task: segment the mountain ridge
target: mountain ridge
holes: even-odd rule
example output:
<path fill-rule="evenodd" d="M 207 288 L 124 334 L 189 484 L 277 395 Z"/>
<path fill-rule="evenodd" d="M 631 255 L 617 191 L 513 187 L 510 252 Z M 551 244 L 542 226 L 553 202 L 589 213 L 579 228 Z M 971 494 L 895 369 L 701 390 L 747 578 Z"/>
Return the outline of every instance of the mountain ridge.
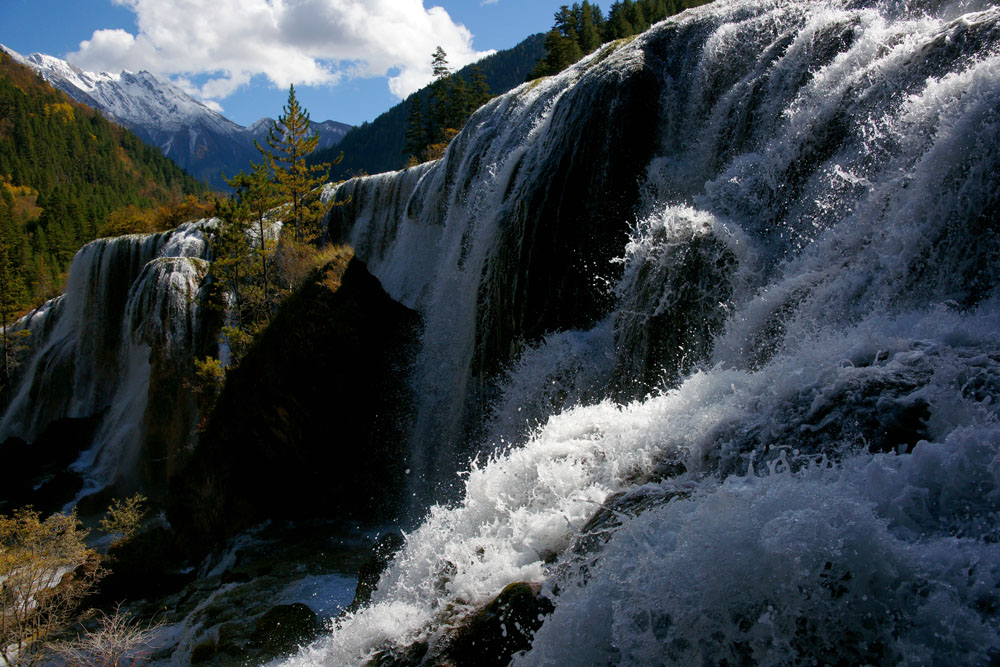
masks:
<path fill-rule="evenodd" d="M 147 143 L 156 146 L 169 158 L 195 176 L 219 188 L 227 188 L 223 175 L 231 176 L 243 169 L 249 169 L 249 161 L 260 158 L 253 142 L 262 140 L 274 119 L 264 117 L 245 127 L 240 125 L 211 109 L 168 80 L 145 70 L 135 73 L 125 70 L 119 73 L 89 72 L 65 60 L 50 55 L 35 53 L 25 56 L 0 43 L 0 48 L 18 62 L 35 70 L 49 83 L 75 100 L 98 110 L 110 120 L 131 130 Z M 335 146 L 351 127 L 347 124 L 329 120 L 311 124 L 320 137 L 319 148 Z"/>
<path fill-rule="evenodd" d="M 403 150 L 411 105 L 417 100 L 426 105 L 431 94 L 430 83 L 371 120 L 355 127 L 345 135 L 343 142 L 334 148 L 320 148 L 308 160 L 314 163 L 332 162 L 341 150 L 344 154 L 343 160 L 332 168 L 330 174 L 333 181 L 361 174 L 393 171 L 405 168 L 408 157 Z M 544 34 L 537 33 L 527 37 L 511 48 L 502 50 L 457 70 L 453 73 L 467 82 L 472 81 L 474 70 L 479 69 L 485 78 L 492 95 L 501 95 L 522 84 L 534 66 L 545 54 Z"/>

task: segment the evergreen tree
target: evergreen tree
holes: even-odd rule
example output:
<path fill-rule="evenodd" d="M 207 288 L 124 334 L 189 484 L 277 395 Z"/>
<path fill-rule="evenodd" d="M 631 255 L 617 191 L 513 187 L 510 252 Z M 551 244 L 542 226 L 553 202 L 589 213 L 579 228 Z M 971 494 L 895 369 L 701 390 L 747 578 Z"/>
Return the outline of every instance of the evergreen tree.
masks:
<path fill-rule="evenodd" d="M 546 35 L 545 41 L 546 55 L 531 73 L 532 78 L 556 74 L 583 57 L 584 53 L 580 46 L 577 30 L 577 18 L 569 6 L 563 5 L 555 14 L 555 23 L 553 27 Z"/>
<path fill-rule="evenodd" d="M 220 201 L 215 212 L 218 223 L 211 231 L 209 242 L 211 254 L 211 273 L 215 281 L 230 298 L 227 310 L 232 322 L 231 326 L 241 331 L 247 327 L 247 306 L 244 287 L 248 282 L 249 275 L 254 265 L 251 254 L 252 250 L 247 233 L 247 222 L 244 216 L 246 212 L 234 196 Z"/>
<path fill-rule="evenodd" d="M 405 155 L 420 159 L 425 148 L 429 142 L 427 132 L 422 100 L 419 95 L 414 94 L 408 99 L 409 115 L 405 137 L 404 150 Z"/>
<path fill-rule="evenodd" d="M 470 114 L 487 102 L 492 98 L 489 85 L 485 75 L 481 67 L 477 65 L 473 65 L 471 73 L 470 94 L 469 100 L 470 104 L 468 110 Z"/>
<path fill-rule="evenodd" d="M 441 46 L 437 46 L 436 50 L 432 55 L 432 70 L 434 78 L 439 80 L 450 75 L 450 69 L 447 61 L 447 57 L 446 53 Z"/>
<path fill-rule="evenodd" d="M 431 56 L 432 60 L 431 64 L 434 80 L 430 85 L 430 93 L 428 101 L 429 122 L 427 132 L 428 144 L 438 143 L 443 140 L 452 108 L 449 98 L 449 92 L 450 88 L 447 82 L 450 72 L 446 55 L 442 47 L 438 46 Z"/>
<path fill-rule="evenodd" d="M 592 5 L 586 0 L 583 1 L 580 11 L 580 17 L 578 31 L 578 37 L 579 45 L 583 54 L 589 54 L 598 48 L 602 42 L 599 26 L 601 22 L 600 8 L 596 5 Z"/>
<path fill-rule="evenodd" d="M 268 317 L 274 305 L 272 283 L 269 277 L 269 267 L 276 248 L 277 240 L 268 223 L 268 213 L 280 203 L 278 198 L 275 184 L 268 169 L 265 164 L 251 163 L 252 168 L 249 174 L 241 172 L 227 182 L 234 190 L 233 200 L 236 205 L 231 212 L 242 225 L 244 230 L 252 227 L 254 239 L 253 249 L 247 256 L 257 255 L 255 263 L 259 270 L 261 298 L 253 300 L 258 319 Z M 248 268 L 245 272 L 249 276 L 253 270 Z"/>
<path fill-rule="evenodd" d="M 11 377 L 23 349 L 24 331 L 13 335 L 9 330 L 24 302 L 26 295 L 26 291 L 21 269 L 17 261 L 16 230 L 13 219 L 13 200 L 5 187 L 0 186 L 0 324 L 2 331 L 0 369 L 2 384 L 0 390 L 5 392 L 11 383 Z"/>
<path fill-rule="evenodd" d="M 640 33 L 646 30 L 650 25 L 646 17 L 645 6 L 646 3 L 641 0 L 634 1 L 632 0 L 623 0 L 623 7 L 627 20 L 631 25 L 635 33 Z"/>
<path fill-rule="evenodd" d="M 441 81 L 441 102 L 443 110 L 442 125 L 446 130 L 450 129 L 457 130 L 462 127 L 470 112 L 471 100 L 470 90 L 464 79 L 456 76 L 449 76 Z"/>
<path fill-rule="evenodd" d="M 296 241 L 310 240 L 317 231 L 311 228 L 318 222 L 325 210 L 316 191 L 326 180 L 331 163 L 308 165 L 305 158 L 317 148 L 319 135 L 311 131 L 309 113 L 298 104 L 293 84 L 289 91 L 288 103 L 283 108 L 283 114 L 273 124 L 266 139 L 270 151 L 256 144 L 274 174 L 278 191 L 289 210 L 285 221 L 293 226 Z"/>
<path fill-rule="evenodd" d="M 709 0 L 618 0 L 612 4 L 605 20 L 598 5 L 585 1 L 581 4 L 564 5 L 556 12 L 554 25 L 545 38 L 546 55 L 541 59 L 529 75 L 529 79 L 558 73 L 598 47 L 602 43 L 628 37 L 648 29 L 651 24 L 662 20 L 687 8 L 704 4 Z"/>
<path fill-rule="evenodd" d="M 635 30 L 627 18 L 627 13 L 622 2 L 616 2 L 612 4 L 607 21 L 606 38 L 610 40 L 620 39 L 635 34 Z"/>

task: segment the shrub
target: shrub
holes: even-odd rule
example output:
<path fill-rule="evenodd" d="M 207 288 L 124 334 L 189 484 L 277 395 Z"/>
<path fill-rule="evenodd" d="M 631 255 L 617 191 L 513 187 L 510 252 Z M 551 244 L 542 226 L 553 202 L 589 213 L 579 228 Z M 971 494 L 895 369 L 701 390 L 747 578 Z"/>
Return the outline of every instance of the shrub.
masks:
<path fill-rule="evenodd" d="M 126 612 L 122 611 L 120 603 L 110 615 L 100 612 L 97 628 L 72 640 L 58 644 L 53 651 L 64 660 L 67 665 L 94 667 L 119 667 L 125 665 L 137 665 L 151 653 L 151 643 L 161 623 L 148 625 L 135 620 Z"/>
<path fill-rule="evenodd" d="M 75 513 L 51 515 L 43 521 L 39 513 L 29 508 L 14 511 L 11 516 L 0 516 L 0 656 L 9 665 L 25 666 L 45 663 L 52 652 L 51 641 L 54 635 L 80 618 L 80 602 L 104 573 L 96 553 L 87 547 L 84 540 L 87 535 Z"/>
<path fill-rule="evenodd" d="M 117 541 L 127 541 L 136 535 L 141 527 L 143 519 L 147 513 L 147 509 L 145 505 L 147 498 L 139 493 L 123 500 L 114 499 L 107 512 L 106 518 L 100 520 L 101 530 L 109 534 L 117 533 L 122 537 Z"/>

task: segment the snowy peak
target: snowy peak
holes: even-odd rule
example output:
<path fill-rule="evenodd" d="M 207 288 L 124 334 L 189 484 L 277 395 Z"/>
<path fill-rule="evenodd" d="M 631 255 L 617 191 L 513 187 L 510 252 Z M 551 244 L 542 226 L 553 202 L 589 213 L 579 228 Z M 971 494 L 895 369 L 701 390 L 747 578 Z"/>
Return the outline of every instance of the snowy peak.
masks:
<path fill-rule="evenodd" d="M 154 127 L 160 130 L 175 130 L 192 125 L 205 125 L 223 133 L 239 133 L 242 128 L 197 100 L 169 80 L 145 71 L 134 73 L 126 70 L 118 73 L 99 73 L 89 72 L 60 58 L 38 53 L 26 57 L 16 56 L 4 47 L 15 59 L 37 71 L 47 82 L 81 102 L 97 108 L 113 120 L 130 127 Z"/>
<path fill-rule="evenodd" d="M 219 187 L 226 187 L 221 173 L 234 174 L 249 167 L 249 160 L 257 158 L 254 140 L 263 140 L 274 121 L 264 117 L 246 129 L 206 106 L 169 80 L 147 71 L 108 73 L 89 72 L 60 58 L 38 53 L 24 56 L 4 46 L 0 45 L 16 61 L 35 70 L 51 85 L 78 101 L 100 111 L 111 120 L 132 130 L 145 142 L 161 149 L 165 155 L 193 174 Z M 319 148 L 328 147 L 340 141 L 351 126 L 333 121 L 312 124 L 314 130 L 320 134 Z"/>

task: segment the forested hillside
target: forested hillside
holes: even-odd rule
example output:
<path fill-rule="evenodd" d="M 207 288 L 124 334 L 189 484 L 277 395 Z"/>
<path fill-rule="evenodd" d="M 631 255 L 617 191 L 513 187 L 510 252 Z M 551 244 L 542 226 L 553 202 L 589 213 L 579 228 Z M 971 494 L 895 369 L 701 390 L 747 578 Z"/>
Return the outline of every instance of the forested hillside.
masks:
<path fill-rule="evenodd" d="M 191 199 L 184 196 L 205 192 L 205 188 L 155 149 L 146 145 L 130 132 L 107 121 L 97 112 L 56 91 L 28 68 L 13 61 L 6 53 L 0 53 L 0 272 L 0 299 L 7 315 L 35 306 L 58 292 L 76 250 L 102 233 L 144 230 L 151 226 L 170 224 L 190 207 Z"/>
<path fill-rule="evenodd" d="M 484 74 L 492 95 L 503 94 L 529 79 L 556 74 L 605 43 L 643 32 L 653 24 L 691 7 L 705 4 L 710 0 L 625 0 L 612 3 L 606 16 L 597 4 L 587 2 L 564 5 L 555 14 L 553 27 L 548 33 L 532 35 L 513 48 L 499 52 L 456 72 L 453 76 L 461 79 L 472 88 L 476 67 Z M 361 174 L 398 170 L 406 166 L 411 151 L 406 151 L 408 126 L 411 122 L 411 110 L 417 99 L 423 107 L 430 107 L 434 84 L 423 88 L 372 121 L 356 127 L 336 146 L 317 152 L 312 161 L 316 163 L 332 161 L 342 150 L 345 158 L 331 170 L 331 179 L 338 180 Z"/>
<path fill-rule="evenodd" d="M 342 150 L 345 158 L 331 170 L 331 179 L 338 180 L 361 173 L 376 173 L 401 169 L 406 163 L 409 156 L 403 150 L 411 106 L 417 98 L 425 106 L 431 94 L 430 84 L 371 121 L 354 128 L 336 146 L 317 152 L 311 162 L 331 162 Z M 454 76 L 462 78 L 468 85 L 473 82 L 474 69 L 478 68 L 484 77 L 492 95 L 502 94 L 523 83 L 544 53 L 544 36 L 540 33 L 529 37 L 511 49 L 501 51 L 457 71 Z"/>
<path fill-rule="evenodd" d="M 710 0 L 623 0 L 612 3 L 606 17 L 598 5 L 585 1 L 571 5 L 562 5 L 555 14 L 553 27 L 544 37 L 545 54 L 531 73 L 530 79 L 556 74 L 605 43 L 642 33 L 652 25 L 689 8 L 705 4 Z"/>

